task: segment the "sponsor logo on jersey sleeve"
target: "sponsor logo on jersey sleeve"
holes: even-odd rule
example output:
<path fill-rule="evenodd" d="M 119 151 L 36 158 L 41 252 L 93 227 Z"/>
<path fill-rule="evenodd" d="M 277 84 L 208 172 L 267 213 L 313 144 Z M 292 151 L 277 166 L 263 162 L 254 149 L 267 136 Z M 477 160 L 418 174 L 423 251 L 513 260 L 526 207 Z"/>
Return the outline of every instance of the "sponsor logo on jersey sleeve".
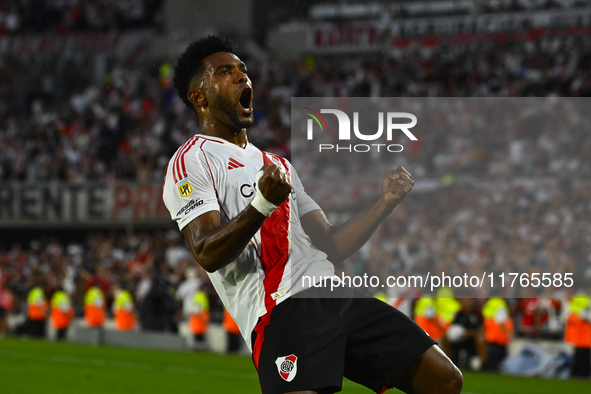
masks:
<path fill-rule="evenodd" d="M 287 356 L 278 357 L 275 362 L 277 366 L 279 374 L 282 378 L 288 382 L 291 382 L 295 377 L 297 373 L 297 356 L 292 354 Z"/>
<path fill-rule="evenodd" d="M 181 197 L 188 197 L 192 194 L 193 190 L 190 182 L 188 178 L 184 178 L 184 179 L 180 181 L 176 184 L 178 188 Z"/>
<path fill-rule="evenodd" d="M 191 199 L 183 208 L 177 212 L 176 216 L 181 216 L 179 215 L 184 214 L 186 215 L 193 210 L 203 204 L 203 200 L 201 199 Z"/>

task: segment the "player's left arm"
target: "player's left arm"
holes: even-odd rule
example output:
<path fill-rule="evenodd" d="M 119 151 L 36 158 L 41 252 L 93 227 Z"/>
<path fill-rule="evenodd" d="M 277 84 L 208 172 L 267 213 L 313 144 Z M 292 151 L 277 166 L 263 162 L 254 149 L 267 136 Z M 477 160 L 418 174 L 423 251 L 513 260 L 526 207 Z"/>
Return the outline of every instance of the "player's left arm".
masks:
<path fill-rule="evenodd" d="M 378 202 L 368 209 L 342 224 L 334 226 L 328 220 L 322 210 L 314 210 L 301 217 L 302 226 L 314 245 L 328 255 L 328 259 L 335 264 L 344 260 L 360 249 L 367 241 L 379 225 L 407 195 L 412 189 L 414 182 L 410 173 L 401 166 L 395 170 L 391 170 L 385 175 L 382 185 L 382 196 Z"/>

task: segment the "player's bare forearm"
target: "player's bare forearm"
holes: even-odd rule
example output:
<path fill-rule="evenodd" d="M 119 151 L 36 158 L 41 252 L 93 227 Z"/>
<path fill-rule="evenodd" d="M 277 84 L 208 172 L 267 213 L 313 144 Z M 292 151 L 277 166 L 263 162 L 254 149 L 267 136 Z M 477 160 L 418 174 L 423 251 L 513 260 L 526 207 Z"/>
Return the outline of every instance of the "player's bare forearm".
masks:
<path fill-rule="evenodd" d="M 344 223 L 339 225 L 333 226 L 329 223 L 323 211 L 319 210 L 313 211 L 302 217 L 302 225 L 316 247 L 326 253 L 330 262 L 337 263 L 343 261 L 361 248 L 366 242 L 383 220 L 391 211 L 381 199 L 375 205 Z"/>
<path fill-rule="evenodd" d="M 302 217 L 302 225 L 315 246 L 326 253 L 330 262 L 337 263 L 349 257 L 363 246 L 379 225 L 405 197 L 410 191 L 414 183 L 410 174 L 402 167 L 387 173 L 382 184 L 382 196 L 378 202 L 365 211 L 346 222 L 336 226 L 331 225 L 321 210 L 312 211 Z"/>
<path fill-rule="evenodd" d="M 190 247 L 196 261 L 208 272 L 214 272 L 238 258 L 250 240 L 262 226 L 266 217 L 250 205 L 245 210 L 227 223 L 220 225 L 219 211 L 212 211 L 200 216 L 184 227 L 182 231 Z"/>

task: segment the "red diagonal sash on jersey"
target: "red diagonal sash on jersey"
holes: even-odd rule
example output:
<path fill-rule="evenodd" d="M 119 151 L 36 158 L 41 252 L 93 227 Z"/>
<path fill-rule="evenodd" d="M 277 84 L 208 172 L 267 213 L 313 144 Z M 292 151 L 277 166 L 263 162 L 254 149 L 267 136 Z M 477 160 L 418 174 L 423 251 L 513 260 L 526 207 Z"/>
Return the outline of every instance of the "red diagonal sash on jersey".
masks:
<path fill-rule="evenodd" d="M 277 291 L 283 275 L 284 269 L 289 257 L 289 223 L 290 215 L 289 196 L 265 221 L 260 230 L 261 240 L 261 252 L 260 256 L 262 263 L 265 276 L 263 283 L 265 291 L 265 305 L 268 311 L 277 303 L 271 296 Z M 264 164 L 274 165 L 267 153 L 263 152 Z M 276 156 L 282 163 L 287 171 L 289 171 L 284 159 Z M 289 173 L 285 174 L 289 177 Z"/>
<path fill-rule="evenodd" d="M 260 230 L 261 240 L 261 252 L 259 256 L 261 260 L 265 276 L 263 282 L 265 293 L 265 305 L 267 310 L 267 314 L 263 316 L 255 328 L 257 335 L 255 343 L 253 345 L 253 359 L 257 369 L 262 345 L 264 338 L 264 328 L 270 320 L 270 314 L 276 303 L 271 295 L 277 291 L 284 273 L 285 267 L 289 258 L 289 229 L 290 209 L 289 200 L 289 196 L 265 221 Z M 278 156 L 274 155 L 274 157 L 280 160 L 287 172 L 286 175 L 290 178 L 289 169 L 285 160 Z M 267 153 L 263 152 L 263 159 L 265 164 L 273 165 L 274 164 Z"/>

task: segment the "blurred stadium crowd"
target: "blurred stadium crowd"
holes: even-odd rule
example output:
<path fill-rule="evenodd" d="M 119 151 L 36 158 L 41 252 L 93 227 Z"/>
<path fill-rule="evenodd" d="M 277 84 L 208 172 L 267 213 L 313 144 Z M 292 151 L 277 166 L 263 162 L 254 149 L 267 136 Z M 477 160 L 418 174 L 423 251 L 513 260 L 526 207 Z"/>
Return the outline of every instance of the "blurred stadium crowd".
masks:
<path fill-rule="evenodd" d="M 439 119 L 450 126 L 446 133 L 427 133 L 413 149 L 406 164 L 416 179 L 440 178 L 449 174 L 479 176 L 491 181 L 506 180 L 515 175 L 541 178 L 559 176 L 557 183 L 520 184 L 508 182 L 493 191 L 477 184 L 452 182 L 434 191 L 416 194 L 384 222 L 370 242 L 359 252 L 343 263 L 342 269 L 352 274 L 365 272 L 381 276 L 444 270 L 451 273 L 482 272 L 484 266 L 497 272 L 575 272 L 581 288 L 589 289 L 591 278 L 591 210 L 589 185 L 569 181 L 569 175 L 581 179 L 591 177 L 589 126 L 575 115 L 566 126 L 563 119 L 539 118 L 540 112 L 521 130 L 497 129 L 490 133 L 451 127 L 451 119 Z M 178 147 L 199 129 L 195 117 L 187 111 L 171 85 L 172 69 L 165 59 L 153 64 L 112 62 L 99 84 L 88 71 L 84 54 L 52 61 L 29 57 L 0 59 L 0 182 L 54 180 L 76 182 L 103 180 L 162 181 L 168 161 Z M 261 63 L 247 60 L 255 94 L 255 125 L 249 131 L 249 140 L 262 149 L 291 157 L 290 97 L 497 97 L 546 96 L 587 97 L 591 95 L 591 36 L 561 36 L 535 38 L 524 42 L 494 41 L 436 48 L 427 55 L 408 50 L 395 59 L 314 59 Z M 183 283 L 195 277 L 187 267 L 198 269 L 176 228 L 146 232 L 137 231 L 90 233 L 83 242 L 69 242 L 48 236 L 26 243 L 0 244 L 0 335 L 7 332 L 6 315 L 27 314 L 27 298 L 33 288 L 40 287 L 48 299 L 60 289 L 70 295 L 76 316 L 83 316 L 87 291 L 94 286 L 101 289 L 110 308 L 114 303 L 118 289 L 130 291 L 142 328 L 173 332 L 184 317 Z M 138 28 L 157 25 L 160 0 L 101 1 L 98 7 L 92 1 L 25 1 L 0 1 L 0 35 L 33 32 Z M 508 299 L 518 336 L 561 338 L 567 316 L 567 305 L 554 295 L 517 293 L 509 288 L 501 296 Z M 389 164 L 379 156 L 369 165 L 352 162 L 348 165 L 358 176 L 383 172 Z M 221 320 L 222 308 L 201 270 L 196 272 L 201 286 Z M 416 293 L 392 292 L 387 298 L 420 298 Z M 338 166 L 328 166 L 318 176 L 338 176 Z M 351 215 L 350 211 L 331 213 L 340 221 Z M 153 325 L 156 316 L 166 316 L 166 325 Z M 569 128 L 558 137 L 554 134 L 557 127 Z M 565 298 L 574 296 L 574 291 L 560 294 Z"/>
<path fill-rule="evenodd" d="M 10 34 L 11 35 L 31 33 L 56 32 L 62 33 L 71 31 L 139 28 L 153 26 L 158 23 L 158 12 L 162 4 L 162 0 L 107 0 L 95 1 L 73 0 L 31 0 L 27 1 L 3 0 L 0 4 L 0 35 Z"/>
<path fill-rule="evenodd" d="M 140 64 L 136 66 L 113 64 L 101 84 L 94 84 L 82 58 L 76 58 L 50 63 L 34 59 L 7 59 L 0 61 L 0 118 L 3 131 L 0 135 L 0 180 L 32 180 L 162 179 L 167 162 L 176 149 L 197 129 L 195 118 L 185 110 L 170 84 L 170 67 L 165 63 L 160 69 Z M 500 42 L 462 48 L 444 48 L 424 59 L 409 51 L 399 60 L 327 60 L 258 64 L 249 62 L 255 93 L 256 125 L 249 131 L 251 140 L 263 149 L 290 157 L 290 97 L 405 97 L 552 96 L 585 97 L 591 95 L 591 36 L 546 38 L 531 42 Z M 513 130 L 504 130 L 486 135 L 479 133 L 466 135 L 451 128 L 448 133 L 430 133 L 423 140 L 415 165 L 417 177 L 440 175 L 452 171 L 476 172 L 495 176 L 504 171 L 516 171 L 521 175 L 572 173 L 585 178 L 591 175 L 589 164 L 583 159 L 590 148 L 586 129 L 573 126 L 557 145 L 547 143 L 552 133 L 551 123 L 532 125 L 541 128 L 521 137 Z"/>

